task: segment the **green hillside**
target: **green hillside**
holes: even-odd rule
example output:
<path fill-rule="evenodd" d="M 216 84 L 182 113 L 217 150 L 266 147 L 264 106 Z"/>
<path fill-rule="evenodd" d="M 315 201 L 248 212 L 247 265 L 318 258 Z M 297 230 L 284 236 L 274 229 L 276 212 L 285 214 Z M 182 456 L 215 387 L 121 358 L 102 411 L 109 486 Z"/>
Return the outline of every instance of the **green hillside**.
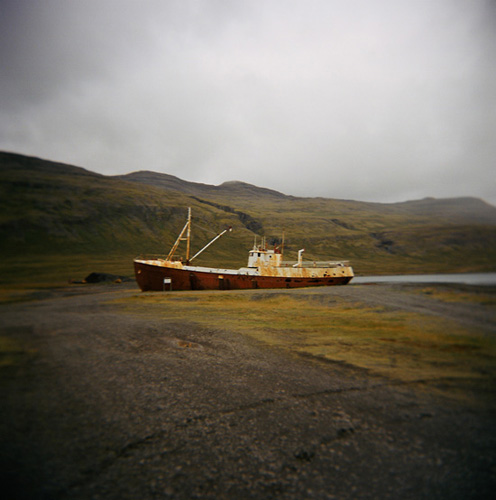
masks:
<path fill-rule="evenodd" d="M 215 244 L 200 257 L 197 264 L 238 267 L 244 265 L 255 235 L 265 235 L 272 243 L 280 240 L 284 230 L 286 259 L 294 259 L 299 248 L 306 248 L 305 259 L 350 259 L 357 274 L 475 271 L 496 271 L 496 209 L 476 198 L 460 198 L 443 200 L 429 199 L 393 204 L 370 203 L 319 198 L 298 198 L 240 182 L 227 182 L 219 186 L 187 182 L 173 176 L 151 172 L 138 172 L 124 176 L 105 176 L 77 167 L 10 153 L 0 153 L 0 251 L 2 258 L 0 281 L 4 285 L 33 282 L 63 282 L 70 278 L 80 279 L 93 271 L 132 275 L 132 258 L 139 254 L 166 254 L 184 225 L 188 206 L 193 207 L 193 251 L 197 250 L 225 227 L 232 226 L 234 230 Z"/>

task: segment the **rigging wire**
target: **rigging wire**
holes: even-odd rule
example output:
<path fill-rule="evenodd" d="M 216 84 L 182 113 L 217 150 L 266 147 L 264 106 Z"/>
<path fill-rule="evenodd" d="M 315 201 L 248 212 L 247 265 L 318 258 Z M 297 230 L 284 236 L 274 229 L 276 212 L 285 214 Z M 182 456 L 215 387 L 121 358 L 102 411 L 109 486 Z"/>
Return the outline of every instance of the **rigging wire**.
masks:
<path fill-rule="evenodd" d="M 205 231 L 211 234 L 215 235 L 218 233 L 215 231 L 210 230 L 212 229 L 206 228 L 198 224 L 194 223 L 192 223 L 193 226 L 204 230 Z"/>

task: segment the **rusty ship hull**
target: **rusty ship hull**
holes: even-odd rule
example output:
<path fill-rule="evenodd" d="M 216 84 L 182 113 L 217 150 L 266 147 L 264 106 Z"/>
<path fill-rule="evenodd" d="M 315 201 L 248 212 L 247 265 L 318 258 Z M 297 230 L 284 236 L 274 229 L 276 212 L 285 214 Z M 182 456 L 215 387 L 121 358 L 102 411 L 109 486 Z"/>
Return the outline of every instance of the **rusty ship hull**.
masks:
<path fill-rule="evenodd" d="M 287 288 L 345 285 L 353 278 L 348 275 L 340 275 L 316 277 L 308 276 L 276 276 L 251 274 L 236 270 L 207 269 L 201 270 L 186 266 L 182 268 L 175 268 L 136 259 L 134 262 L 135 274 L 138 285 L 142 291 L 198 290 L 229 290 L 252 289 Z"/>

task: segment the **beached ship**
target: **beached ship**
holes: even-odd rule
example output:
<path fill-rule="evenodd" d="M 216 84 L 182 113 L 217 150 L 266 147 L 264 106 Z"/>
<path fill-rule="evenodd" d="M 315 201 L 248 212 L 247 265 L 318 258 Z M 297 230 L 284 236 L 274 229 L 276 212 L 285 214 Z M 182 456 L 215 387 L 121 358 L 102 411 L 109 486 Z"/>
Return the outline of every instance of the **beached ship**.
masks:
<path fill-rule="evenodd" d="M 291 262 L 283 261 L 284 241 L 280 247 L 268 248 L 264 237 L 258 244 L 256 240 L 254 246 L 249 252 L 247 267 L 236 269 L 211 268 L 192 265 L 192 261 L 215 241 L 231 229 L 224 230 L 213 239 L 190 259 L 191 209 L 189 209 L 187 221 L 179 236 L 165 259 L 138 257 L 134 259 L 134 264 L 136 280 L 142 291 L 197 290 L 223 290 L 269 288 L 297 288 L 301 287 L 343 285 L 347 284 L 354 276 L 352 268 L 347 261 L 303 261 L 304 248 L 298 251 L 298 260 Z M 186 259 L 174 258 L 175 253 L 181 241 L 186 241 Z"/>

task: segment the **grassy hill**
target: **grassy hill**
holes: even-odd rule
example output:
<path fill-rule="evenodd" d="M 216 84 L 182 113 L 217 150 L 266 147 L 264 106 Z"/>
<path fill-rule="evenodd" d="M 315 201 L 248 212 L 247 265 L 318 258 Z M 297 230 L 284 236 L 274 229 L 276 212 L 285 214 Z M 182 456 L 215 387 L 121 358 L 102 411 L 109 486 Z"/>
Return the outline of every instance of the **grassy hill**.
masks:
<path fill-rule="evenodd" d="M 306 248 L 305 259 L 342 258 L 351 260 L 357 274 L 386 273 L 406 273 L 496 270 L 496 208 L 476 198 L 428 199 L 392 204 L 369 203 L 319 198 L 299 198 L 237 181 L 215 186 L 184 181 L 174 176 L 145 171 L 122 176 L 103 176 L 78 167 L 10 153 L 0 153 L 0 282 L 7 285 L 28 282 L 63 282 L 70 278 L 82 278 L 93 270 L 132 275 L 132 258 L 141 253 L 166 254 L 184 224 L 188 206 L 193 207 L 193 251 L 199 249 L 218 232 L 230 225 L 235 230 L 220 240 L 199 258 L 198 264 L 240 267 L 244 265 L 255 235 L 265 235 L 272 243 L 280 240 L 284 230 L 287 259 L 295 258 L 298 248 Z"/>

